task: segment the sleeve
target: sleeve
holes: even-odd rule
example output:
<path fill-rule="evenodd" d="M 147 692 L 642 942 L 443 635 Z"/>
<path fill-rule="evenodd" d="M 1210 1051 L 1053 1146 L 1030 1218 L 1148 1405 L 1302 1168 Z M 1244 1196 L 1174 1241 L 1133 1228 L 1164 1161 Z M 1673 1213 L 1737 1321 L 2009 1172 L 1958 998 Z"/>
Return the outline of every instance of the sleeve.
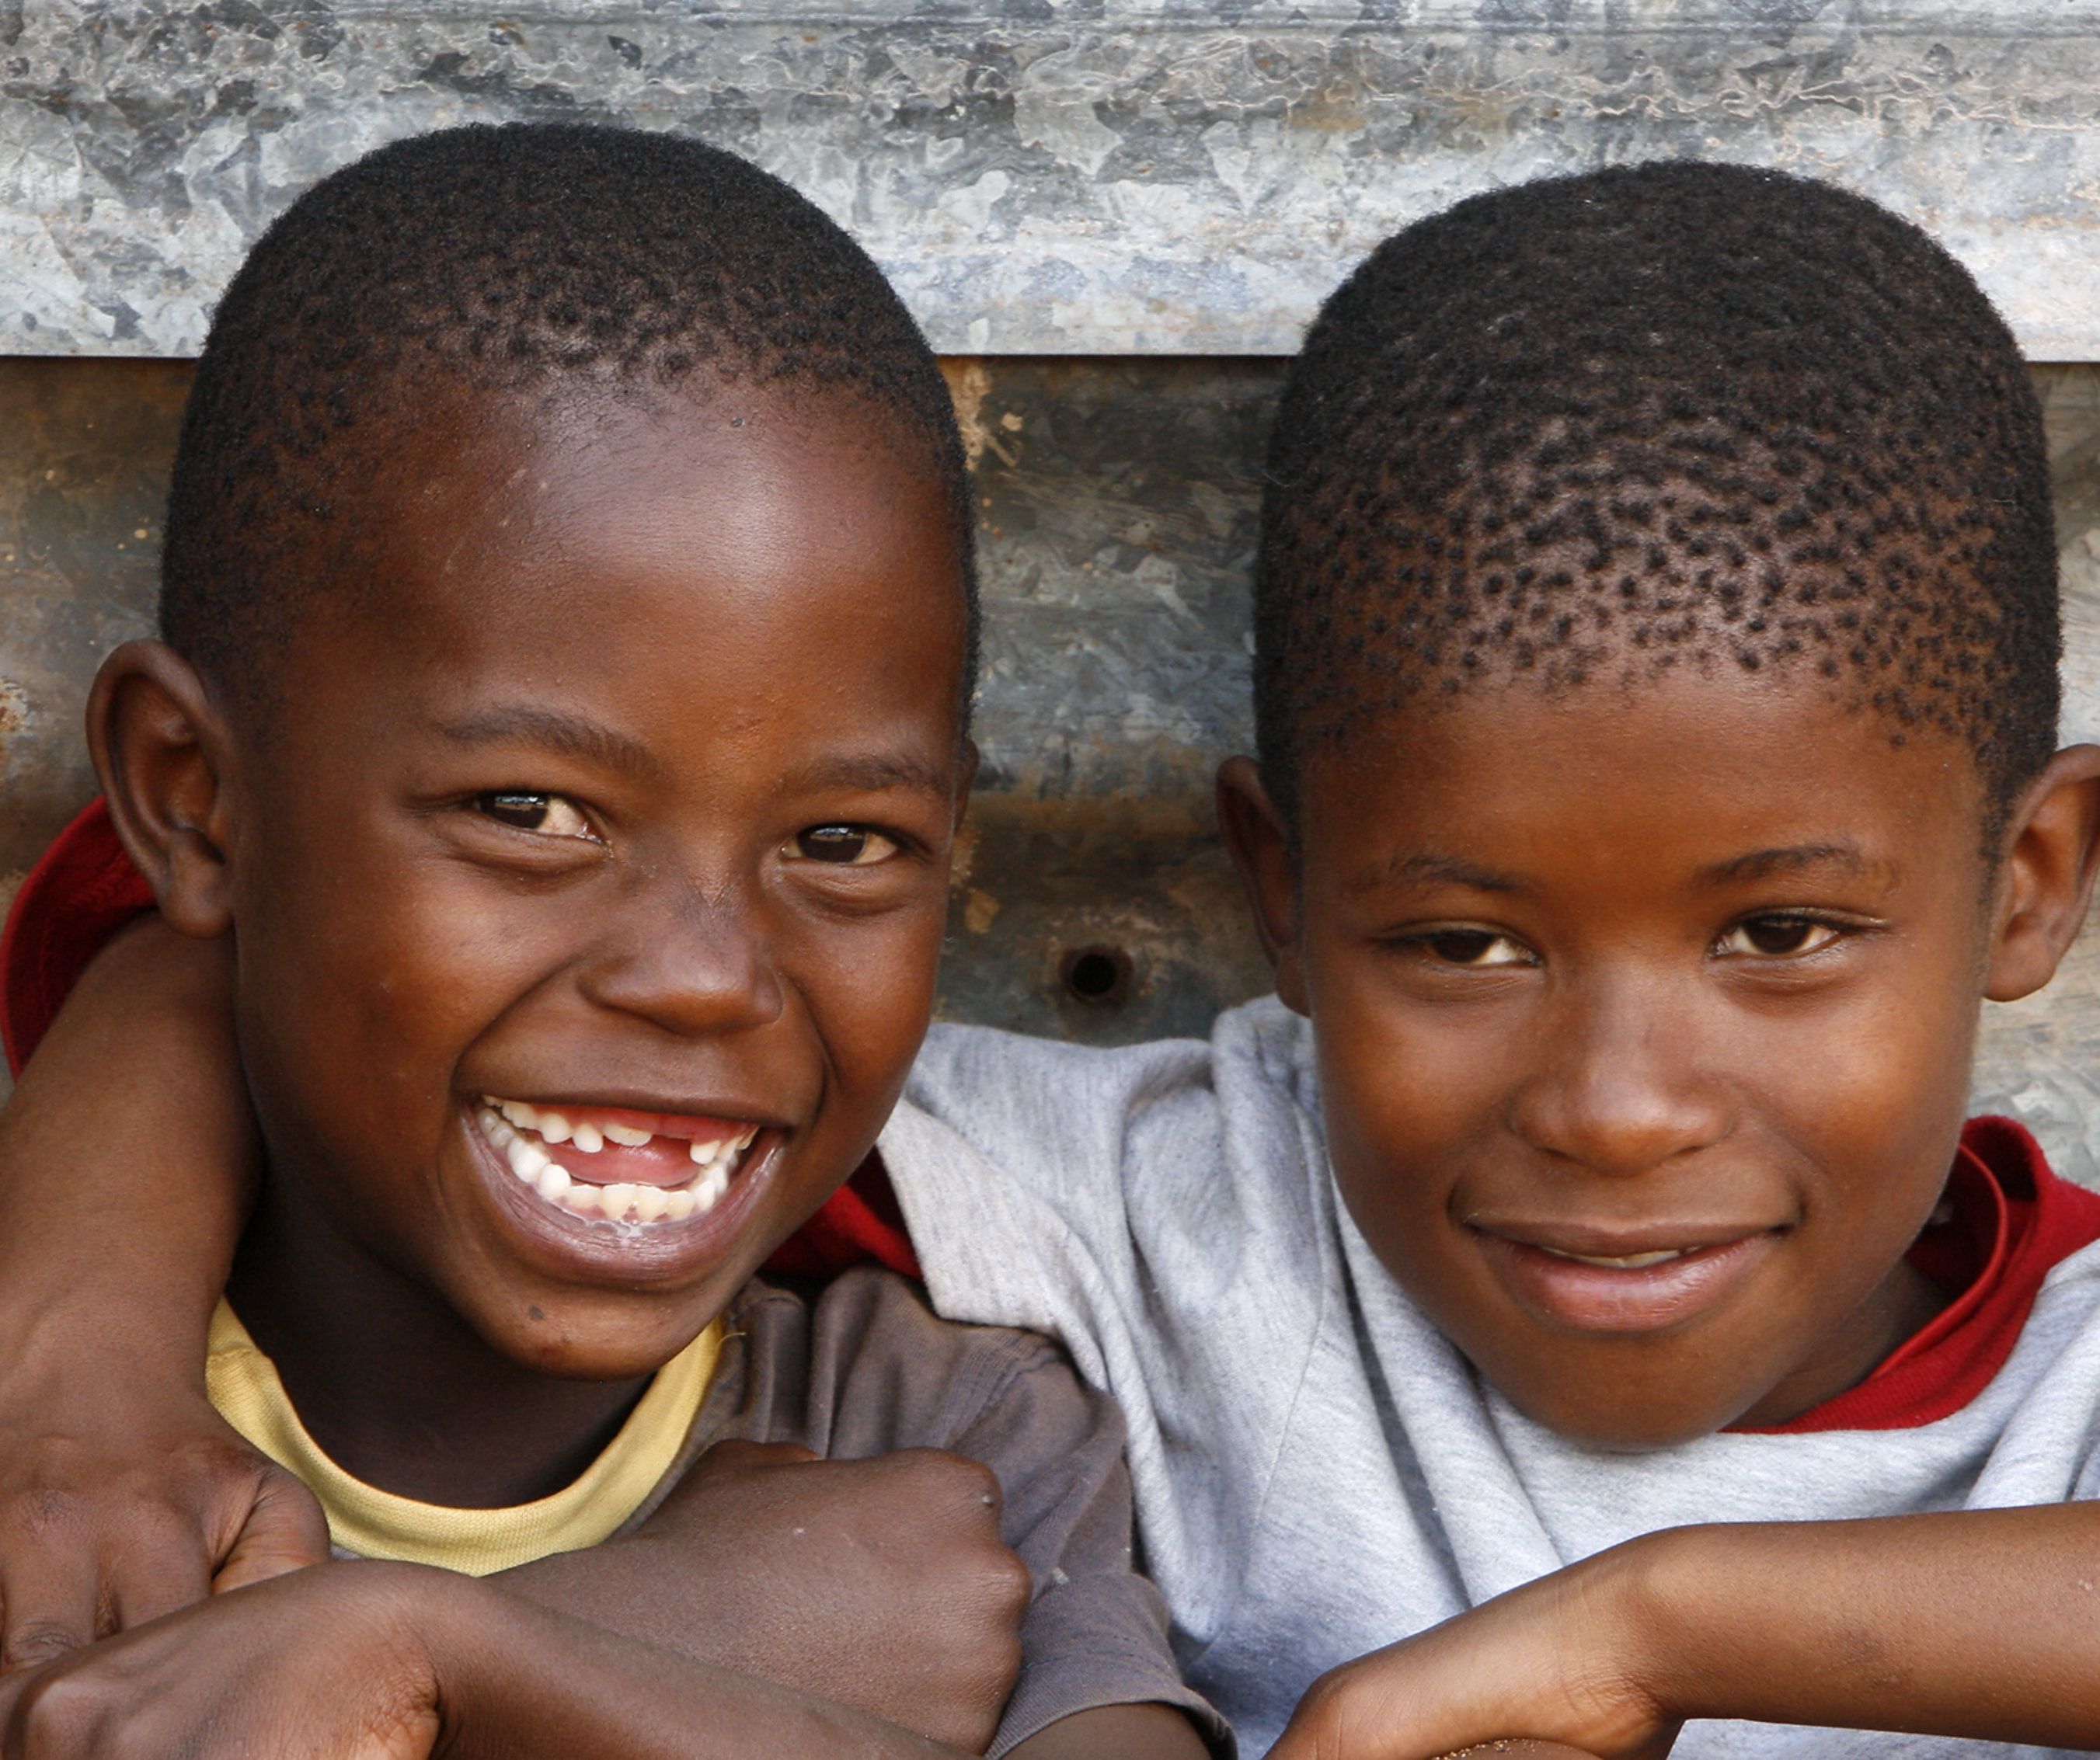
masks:
<path fill-rule="evenodd" d="M 991 1467 L 1002 1484 L 1004 1538 L 1030 1567 L 1036 1591 L 1021 1630 L 1022 1671 L 988 1754 L 996 1758 L 1064 1716 L 1101 1706 L 1156 1702 L 1176 1707 L 1190 1718 L 1215 1755 L 1232 1755 L 1231 1731 L 1215 1709 L 1184 1683 L 1172 1652 L 1167 1608 L 1157 1587 L 1136 1569 L 1132 1550 L 1134 1517 L 1122 1420 L 1112 1400 L 1082 1384 L 1069 1362 L 1047 1341 L 1013 1334 L 1007 1375 L 950 1447 Z"/>
<path fill-rule="evenodd" d="M 1001 1484 L 1003 1538 L 1030 1568 L 1035 1594 L 1021 1631 L 1022 1671 L 990 1753 L 998 1757 L 1052 1723 L 1077 1711 L 1156 1701 L 1183 1709 L 1217 1754 L 1233 1753 L 1229 1727 L 1179 1675 L 1163 1599 L 1132 1561 L 1133 1508 L 1122 1418 L 1114 1401 L 1083 1383 L 1064 1353 L 1043 1336 L 1009 1328 L 960 1324 L 936 1317 L 915 1285 L 865 1269 L 839 1278 L 818 1294 L 811 1309 L 807 1378 L 789 1401 L 801 1406 L 807 1445 L 832 1458 L 859 1458 L 915 1446 L 964 1454 L 990 1468 Z"/>
<path fill-rule="evenodd" d="M 152 892 L 118 840 L 104 800 L 98 797 L 64 829 L 27 876 L 15 897 L 0 942 L 0 1029 L 11 1071 L 18 1075 L 78 978 L 108 939 L 132 918 L 155 907 Z"/>

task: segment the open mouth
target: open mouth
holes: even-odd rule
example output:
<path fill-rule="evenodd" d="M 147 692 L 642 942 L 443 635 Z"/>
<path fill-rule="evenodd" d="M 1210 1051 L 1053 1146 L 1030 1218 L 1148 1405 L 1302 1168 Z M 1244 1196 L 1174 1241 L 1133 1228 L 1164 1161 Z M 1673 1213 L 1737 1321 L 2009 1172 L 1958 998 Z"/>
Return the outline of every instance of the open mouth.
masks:
<path fill-rule="evenodd" d="M 486 1095 L 474 1111 L 476 1125 L 518 1179 L 546 1203 L 579 1217 L 649 1227 L 673 1225 L 713 1211 L 744 1167 L 761 1127 L 745 1121 L 636 1112 L 611 1107 L 541 1107 L 526 1102 Z"/>

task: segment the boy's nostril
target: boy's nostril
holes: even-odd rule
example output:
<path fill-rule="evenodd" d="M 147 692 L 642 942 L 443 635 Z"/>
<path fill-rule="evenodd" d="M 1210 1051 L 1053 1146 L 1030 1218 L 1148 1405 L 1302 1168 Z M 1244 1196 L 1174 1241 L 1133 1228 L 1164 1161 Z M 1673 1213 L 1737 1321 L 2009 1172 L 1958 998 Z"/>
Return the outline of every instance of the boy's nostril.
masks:
<path fill-rule="evenodd" d="M 1130 992 L 1133 969 L 1130 956 L 1121 948 L 1096 945 L 1070 949 L 1061 963 L 1061 976 L 1069 994 L 1083 1003 L 1098 1005 L 1119 1004 Z"/>

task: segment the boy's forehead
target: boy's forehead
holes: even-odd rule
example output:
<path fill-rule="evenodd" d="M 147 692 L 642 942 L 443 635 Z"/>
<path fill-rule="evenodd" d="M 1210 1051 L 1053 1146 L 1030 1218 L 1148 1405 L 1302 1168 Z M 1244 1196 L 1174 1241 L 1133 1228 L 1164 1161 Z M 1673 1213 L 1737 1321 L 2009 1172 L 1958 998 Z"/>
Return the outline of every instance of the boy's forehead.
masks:
<path fill-rule="evenodd" d="M 1412 861 L 1417 876 L 1435 878 L 1436 863 L 1414 862 L 1417 856 L 1493 847 L 1523 865 L 1573 856 L 1669 859 L 1688 872 L 1723 867 L 1762 851 L 1812 851 L 1855 870 L 1881 869 L 1950 849 L 1976 856 L 1984 801 L 1983 781 L 1965 741 L 1939 730 L 1904 727 L 1815 675 L 1740 675 L 1721 668 L 1678 670 L 1639 687 L 1599 684 L 1547 693 L 1529 683 L 1485 682 L 1454 694 L 1415 697 L 1307 751 L 1302 809 L 1308 845 L 1354 849 L 1358 881 L 1383 881 Z"/>
<path fill-rule="evenodd" d="M 558 701 L 586 671 L 598 675 L 608 702 L 661 725 L 682 724 L 701 701 L 721 719 L 753 708 L 765 693 L 853 671 L 842 643 L 917 685 L 919 717 L 938 721 L 959 701 L 968 605 L 955 532 L 940 479 L 863 418 L 748 394 L 552 411 L 500 404 L 457 411 L 420 428 L 372 488 L 378 555 L 370 587 L 340 596 L 335 614 L 309 618 L 291 652 L 307 651 L 310 682 L 349 670 L 383 694 L 387 678 L 444 697 L 514 679 L 532 700 Z M 683 686 L 668 690 L 666 661 Z"/>

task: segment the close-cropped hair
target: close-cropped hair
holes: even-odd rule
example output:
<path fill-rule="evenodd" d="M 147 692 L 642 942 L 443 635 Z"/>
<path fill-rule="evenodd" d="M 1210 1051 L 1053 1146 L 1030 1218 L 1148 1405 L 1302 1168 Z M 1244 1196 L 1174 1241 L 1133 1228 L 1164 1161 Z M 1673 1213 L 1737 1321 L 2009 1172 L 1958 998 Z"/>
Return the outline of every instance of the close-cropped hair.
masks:
<path fill-rule="evenodd" d="M 402 442 L 432 408 L 523 398 L 537 410 L 616 396 L 708 397 L 726 383 L 846 394 L 925 462 L 946 491 L 967 601 L 970 662 L 961 686 L 966 706 L 977 649 L 977 609 L 968 469 L 939 364 L 909 313 L 868 255 L 813 203 L 737 156 L 688 139 L 588 125 L 516 125 L 452 128 L 382 147 L 305 192 L 263 235 L 225 293 L 197 368 L 174 462 L 164 541 L 160 618 L 162 637 L 238 702 L 258 702 L 285 635 L 319 598 L 352 594 L 376 541 L 373 506 Z"/>
<path fill-rule="evenodd" d="M 2048 457 L 2033 385 L 2008 328 L 1965 269 L 1919 229 L 1863 198 L 1815 182 L 1729 164 L 1656 163 L 1532 183 L 1473 198 L 1388 239 L 1326 303 L 1290 376 L 1270 443 L 1256 601 L 1256 738 L 1265 780 L 1289 815 L 1303 755 L 1412 697 L 1447 696 L 1485 680 L 1560 691 L 1602 681 L 1634 688 L 1674 668 L 1810 676 L 1888 721 L 1897 739 L 1924 728 L 1957 735 L 1974 752 L 1995 820 L 2055 749 L 2060 637 Z"/>

